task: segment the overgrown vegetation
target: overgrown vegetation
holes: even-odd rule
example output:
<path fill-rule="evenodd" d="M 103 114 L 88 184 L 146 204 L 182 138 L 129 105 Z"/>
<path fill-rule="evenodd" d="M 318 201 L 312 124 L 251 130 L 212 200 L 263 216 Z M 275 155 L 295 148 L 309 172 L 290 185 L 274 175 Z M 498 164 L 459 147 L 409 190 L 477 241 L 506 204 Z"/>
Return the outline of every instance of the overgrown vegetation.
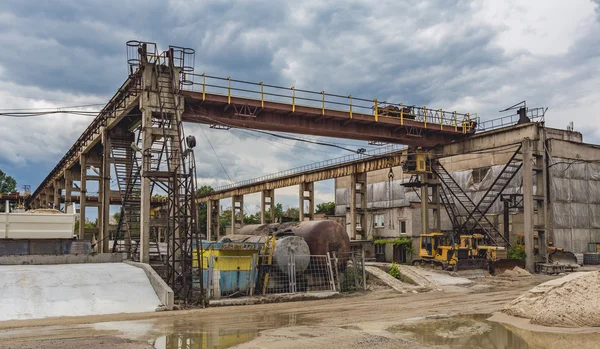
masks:
<path fill-rule="evenodd" d="M 316 209 L 315 213 L 320 214 L 318 213 L 323 213 L 326 215 L 334 215 L 335 213 L 335 202 L 324 202 L 316 205 Z"/>
<path fill-rule="evenodd" d="M 393 262 L 390 268 L 389 273 L 391 276 L 397 279 L 400 279 L 402 275 L 399 267 L 395 262 Z"/>
<path fill-rule="evenodd" d="M 378 245 L 387 244 L 392 244 L 395 246 L 404 246 L 405 249 L 407 254 L 409 254 L 413 252 L 413 243 L 412 238 L 408 237 L 398 237 L 400 238 L 392 239 L 378 239 L 374 240 L 374 244 Z"/>
<path fill-rule="evenodd" d="M 518 244 L 514 244 L 508 248 L 508 258 L 511 259 L 521 260 L 521 261 L 525 262 L 526 258 L 525 246 L 523 245 Z"/>

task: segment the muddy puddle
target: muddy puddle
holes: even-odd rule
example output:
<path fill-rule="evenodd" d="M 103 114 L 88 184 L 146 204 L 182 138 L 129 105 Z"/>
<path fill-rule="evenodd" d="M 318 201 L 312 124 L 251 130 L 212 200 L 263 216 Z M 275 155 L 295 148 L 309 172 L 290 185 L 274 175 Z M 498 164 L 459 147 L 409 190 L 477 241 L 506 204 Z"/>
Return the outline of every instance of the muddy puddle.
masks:
<path fill-rule="evenodd" d="M 242 316 L 228 328 L 222 324 L 214 324 L 209 321 L 197 319 L 178 320 L 171 323 L 166 322 L 154 323 L 152 330 L 147 332 L 145 336 L 147 341 L 157 349 L 226 349 L 250 341 L 259 336 L 259 332 L 264 330 L 305 324 L 301 316 L 294 314 L 280 315 L 266 314 L 264 315 Z M 126 328 L 123 332 L 128 332 Z"/>
<path fill-rule="evenodd" d="M 537 332 L 519 329 L 512 326 L 486 320 L 491 315 L 483 314 L 472 314 L 450 317 L 411 319 L 400 325 L 389 327 L 388 331 L 422 344 L 435 345 L 445 345 L 451 348 L 460 349 L 560 349 L 570 348 L 589 349 L 600 347 L 600 334 L 596 333 L 578 334 L 555 333 L 549 332 Z"/>

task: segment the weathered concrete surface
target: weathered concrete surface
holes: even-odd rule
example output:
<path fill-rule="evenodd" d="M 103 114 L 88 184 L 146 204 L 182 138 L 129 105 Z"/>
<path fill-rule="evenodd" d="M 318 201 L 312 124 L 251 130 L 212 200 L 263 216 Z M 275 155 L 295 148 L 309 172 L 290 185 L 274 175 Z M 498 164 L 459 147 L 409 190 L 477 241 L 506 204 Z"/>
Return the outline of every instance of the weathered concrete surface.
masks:
<path fill-rule="evenodd" d="M 114 254 L 110 253 L 105 254 L 89 255 L 35 255 L 13 256 L 0 256 L 0 265 L 46 265 L 69 264 L 98 263 L 120 263 L 125 259 L 125 255 L 117 253 Z"/>
<path fill-rule="evenodd" d="M 29 265 L 0 266 L 0 321 L 69 316 L 81 316 L 107 314 L 152 312 L 161 306 L 161 302 L 142 269 L 123 263 L 99 263 L 93 264 Z"/>
<path fill-rule="evenodd" d="M 164 306 L 168 310 L 172 310 L 174 305 L 174 292 L 167 284 L 150 265 L 144 263 L 140 263 L 131 261 L 125 261 L 125 263 L 142 269 L 146 274 L 150 282 L 158 297 Z"/>
<path fill-rule="evenodd" d="M 374 266 L 365 266 L 365 271 L 385 284 L 391 288 L 399 292 L 404 294 L 410 292 L 416 292 L 428 290 L 428 288 L 422 287 L 418 287 L 401 281 L 395 278 L 379 268 Z"/>

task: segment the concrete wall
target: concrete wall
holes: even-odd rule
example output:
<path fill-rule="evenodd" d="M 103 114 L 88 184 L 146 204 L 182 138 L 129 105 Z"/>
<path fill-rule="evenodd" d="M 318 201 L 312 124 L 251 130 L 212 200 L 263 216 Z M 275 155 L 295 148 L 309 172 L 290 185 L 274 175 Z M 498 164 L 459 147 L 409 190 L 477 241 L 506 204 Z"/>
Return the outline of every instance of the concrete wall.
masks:
<path fill-rule="evenodd" d="M 174 305 L 174 292 L 160 276 L 156 272 L 151 266 L 147 264 L 130 261 L 124 261 L 128 264 L 134 266 L 143 270 L 148 278 L 153 289 L 165 308 L 168 310 L 172 310 Z"/>
<path fill-rule="evenodd" d="M 555 246 L 564 248 L 574 252 L 586 252 L 588 243 L 600 241 L 600 147 L 562 140 L 552 140 L 548 142 L 548 150 L 552 156 L 549 160 L 550 189 L 551 201 L 548 209 L 551 222 L 551 228 L 552 236 Z"/>

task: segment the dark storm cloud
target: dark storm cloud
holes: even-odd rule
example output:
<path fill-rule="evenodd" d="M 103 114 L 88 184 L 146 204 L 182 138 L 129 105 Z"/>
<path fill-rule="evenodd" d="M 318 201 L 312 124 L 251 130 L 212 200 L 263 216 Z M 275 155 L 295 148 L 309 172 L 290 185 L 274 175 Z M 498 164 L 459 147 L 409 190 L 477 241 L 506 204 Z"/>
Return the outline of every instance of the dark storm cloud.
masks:
<path fill-rule="evenodd" d="M 512 27 L 506 23 L 510 18 L 500 11 L 490 20 L 481 19 L 481 3 L 469 1 L 377 1 L 346 0 L 289 2 L 283 1 L 64 1 L 42 2 L 8 0 L 0 3 L 0 43 L 4 52 L 0 57 L 0 92 L 80 101 L 108 99 L 127 77 L 125 41 L 133 39 L 157 42 L 163 50 L 170 44 L 191 47 L 196 50 L 195 72 L 237 79 L 333 93 L 448 109 L 454 108 L 461 112 L 476 112 L 487 118 L 499 116 L 496 111 L 526 98 L 530 105 L 550 106 L 549 123 L 563 128 L 571 117 L 595 130 L 599 127 L 590 115 L 575 108 L 592 108 L 597 91 L 600 48 L 598 28 L 600 17 L 598 6 L 590 14 L 597 22 L 583 24 L 565 52 L 537 54 L 525 49 L 509 50 L 499 37 Z M 347 155 L 347 151 L 261 135 L 247 131 L 215 131 L 203 126 L 222 163 L 234 180 L 243 180 L 330 158 Z M 10 149 L 10 154 L 0 155 L 0 161 L 33 168 L 35 162 L 46 161 L 50 167 L 62 156 L 86 125 L 78 118 L 62 122 L 70 127 L 64 135 L 54 119 L 13 121 L 3 124 L 12 137 L 0 140 L 0 146 Z M 199 178 L 226 180 L 223 169 L 198 126 L 186 124 L 186 133 L 196 135 L 199 145 L 196 149 Z M 11 107 L 33 107 L 33 103 L 4 100 Z M 43 139 L 31 147 L 27 133 Z M 535 7 L 520 10 L 526 17 L 536 13 Z M 368 147 L 364 142 L 352 142 L 351 148 Z"/>

